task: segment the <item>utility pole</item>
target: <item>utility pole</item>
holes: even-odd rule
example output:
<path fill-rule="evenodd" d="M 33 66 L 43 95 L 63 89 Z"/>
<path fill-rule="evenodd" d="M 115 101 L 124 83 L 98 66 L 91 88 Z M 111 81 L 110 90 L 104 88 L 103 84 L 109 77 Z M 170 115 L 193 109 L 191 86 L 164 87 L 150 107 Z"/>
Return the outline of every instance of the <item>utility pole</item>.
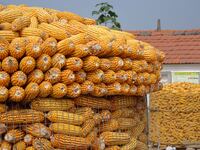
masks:
<path fill-rule="evenodd" d="M 157 21 L 157 31 L 160 31 L 161 29 L 161 20 L 159 18 Z"/>

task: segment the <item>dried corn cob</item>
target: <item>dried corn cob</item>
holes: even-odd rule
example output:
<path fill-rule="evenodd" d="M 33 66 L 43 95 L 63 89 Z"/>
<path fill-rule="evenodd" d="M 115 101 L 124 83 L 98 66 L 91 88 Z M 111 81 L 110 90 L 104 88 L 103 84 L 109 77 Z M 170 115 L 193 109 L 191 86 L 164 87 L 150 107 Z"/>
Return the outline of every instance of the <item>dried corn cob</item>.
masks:
<path fill-rule="evenodd" d="M 0 37 L 0 51 L 1 49 L 0 54 L 0 60 L 2 60 L 8 56 L 9 52 L 9 46 L 8 48 L 9 42 L 4 38 Z"/>
<path fill-rule="evenodd" d="M 126 82 L 131 85 L 132 84 L 134 84 L 137 78 L 137 73 L 135 71 L 131 70 L 127 71 L 126 72 L 126 73 L 128 77 Z"/>
<path fill-rule="evenodd" d="M 62 40 L 59 42 L 58 42 L 57 46 L 58 52 L 66 56 L 67 55 L 71 55 L 73 52 L 75 48 L 75 44 L 68 38 L 65 38 L 67 39 Z"/>
<path fill-rule="evenodd" d="M 37 17 L 40 23 L 44 22 L 49 23 L 53 21 L 53 19 L 51 15 L 44 9 L 36 9 Z"/>
<path fill-rule="evenodd" d="M 80 58 L 76 57 L 71 57 L 67 59 L 66 58 L 65 68 L 68 69 L 72 70 L 73 71 L 77 71 L 81 70 L 81 69 L 83 66 L 83 62 Z"/>
<path fill-rule="evenodd" d="M 56 83 L 58 84 L 53 85 L 52 90 L 51 97 L 56 98 L 60 98 L 64 97 L 67 93 L 67 86 L 65 84 L 61 83 Z"/>
<path fill-rule="evenodd" d="M 112 146 L 105 148 L 105 150 L 120 150 L 120 147 L 118 146 Z"/>
<path fill-rule="evenodd" d="M 62 123 L 54 123 L 52 124 L 51 124 L 49 128 L 50 128 L 51 131 L 57 134 L 63 134 L 71 136 L 81 136 L 82 132 L 82 131 L 81 127 L 73 125 L 66 124 Z"/>
<path fill-rule="evenodd" d="M 130 90 L 130 85 L 126 83 L 122 83 L 124 84 L 121 84 L 121 91 L 123 95 L 128 95 Z"/>
<path fill-rule="evenodd" d="M 124 64 L 125 65 L 121 68 L 124 70 L 131 70 L 132 68 L 132 64 L 133 60 L 129 58 L 125 58 L 124 60 L 123 58 Z"/>
<path fill-rule="evenodd" d="M 49 38 L 48 38 L 43 42 L 41 46 L 43 53 L 49 55 L 49 56 L 53 56 L 57 51 L 57 42 L 55 38 L 51 37 Z"/>
<path fill-rule="evenodd" d="M 55 110 L 68 110 L 74 106 L 74 102 L 70 100 L 65 99 L 61 99 L 47 98 L 39 98 L 35 100 L 31 103 L 31 108 L 35 110 L 43 111 L 45 112 Z"/>
<path fill-rule="evenodd" d="M 17 71 L 18 69 L 18 61 L 13 57 L 10 56 L 6 57 L 4 60 L 3 58 L 2 65 L 2 69 L 8 73 L 13 73 Z"/>
<path fill-rule="evenodd" d="M 66 84 L 67 85 L 73 83 L 75 79 L 75 75 L 74 75 L 73 71 L 72 71 L 68 69 L 61 72 L 61 79 L 62 83 Z"/>
<path fill-rule="evenodd" d="M 69 136 L 61 134 L 55 134 L 55 135 L 51 137 L 51 144 L 54 146 L 52 147 L 64 149 L 69 149 L 73 150 L 78 149 L 88 149 L 91 144 L 86 138 L 78 137 Z"/>
<path fill-rule="evenodd" d="M 62 67 L 64 67 L 66 63 L 66 60 L 64 55 L 59 53 L 56 53 L 52 58 L 52 67 L 53 67 L 57 68 L 62 69 Z"/>
<path fill-rule="evenodd" d="M 145 143 L 147 143 L 148 139 L 147 135 L 145 133 L 141 133 L 138 138 L 139 141 Z"/>
<path fill-rule="evenodd" d="M 41 57 L 42 51 L 40 44 L 34 43 L 28 43 L 30 44 L 26 45 L 26 55 L 29 56 L 30 56 L 36 59 L 36 57 L 37 59 L 40 55 Z"/>
<path fill-rule="evenodd" d="M 131 129 L 131 131 L 130 136 L 133 137 L 138 138 L 140 134 L 144 131 L 145 127 L 145 126 L 144 122 L 139 122 L 135 127 Z"/>
<path fill-rule="evenodd" d="M 111 119 L 111 112 L 108 110 L 102 110 L 100 113 L 100 115 L 102 119 L 103 122 L 106 122 Z"/>
<path fill-rule="evenodd" d="M 38 150 L 54 150 L 54 148 L 52 146 L 50 141 L 46 139 L 42 138 L 37 138 L 33 140 L 33 144 L 32 144 L 35 149 Z"/>
<path fill-rule="evenodd" d="M 33 43 L 42 44 L 43 41 L 41 37 L 35 36 L 27 36 L 29 37 L 24 37 L 26 44 L 29 43 Z"/>
<path fill-rule="evenodd" d="M 25 149 L 27 150 L 34 150 L 36 149 L 32 146 L 30 146 Z"/>
<path fill-rule="evenodd" d="M 35 137 L 42 138 L 42 137 L 45 138 L 49 139 L 51 135 L 51 133 L 50 129 L 41 123 L 33 123 L 35 124 L 28 125 L 23 128 L 24 132 L 28 133 L 29 134 L 30 134 Z"/>
<path fill-rule="evenodd" d="M 103 98 L 96 98 L 92 97 L 82 96 L 75 99 L 75 104 L 79 106 L 86 107 L 90 107 L 98 109 L 110 109 L 111 104 L 110 101 L 107 100 Z"/>
<path fill-rule="evenodd" d="M 27 56 L 23 58 L 20 62 L 19 66 L 20 70 L 24 72 L 26 74 L 27 74 L 34 70 L 36 64 L 35 59 L 29 56 Z"/>
<path fill-rule="evenodd" d="M 0 30 L 11 30 L 12 26 L 11 23 L 5 22 L 3 23 L 1 23 L 0 26 Z"/>
<path fill-rule="evenodd" d="M 44 114 L 41 112 L 30 109 L 22 109 L 20 110 L 14 110 L 8 111 L 4 113 L 0 114 L 0 120 L 2 123 L 13 124 L 30 123 L 38 122 L 42 122 L 44 119 Z"/>
<path fill-rule="evenodd" d="M 101 54 L 106 50 L 104 49 L 103 48 L 102 42 L 92 41 L 91 41 L 86 44 L 89 48 L 90 51 L 89 52 L 90 55 L 95 56 L 100 56 L 100 54 Z"/>
<path fill-rule="evenodd" d="M 45 23 L 41 23 L 39 26 L 39 29 L 41 29 L 47 33 L 52 37 L 53 37 L 58 40 L 62 40 L 68 38 L 68 34 L 67 36 L 66 31 L 59 28 L 50 24 Z"/>
<path fill-rule="evenodd" d="M 111 56 L 119 56 L 123 53 L 124 49 L 123 43 L 116 40 L 115 39 L 112 43 L 112 52 L 108 55 Z"/>
<path fill-rule="evenodd" d="M 118 118 L 129 118 L 133 117 L 136 113 L 134 109 L 130 108 L 121 108 L 123 109 L 119 109 L 115 111 L 112 113 L 112 117 L 113 119 Z"/>
<path fill-rule="evenodd" d="M 136 98 L 134 97 L 120 96 L 115 96 L 113 97 L 112 98 L 112 102 L 111 100 L 112 106 L 112 108 L 115 110 L 128 107 L 134 107 L 136 104 Z"/>
<path fill-rule="evenodd" d="M 12 85 L 17 86 L 24 86 L 25 85 L 27 81 L 27 77 L 26 74 L 21 71 L 18 71 L 14 73 L 11 77 L 11 81 Z"/>
<path fill-rule="evenodd" d="M 102 139 L 105 143 L 107 146 L 120 145 L 126 144 L 130 142 L 130 136 L 126 133 L 110 132 L 104 132 L 100 134 L 100 139 Z"/>
<path fill-rule="evenodd" d="M 22 12 L 19 10 L 15 9 L 11 9 L 6 11 L 2 11 L 0 12 L 0 16 L 1 20 L 0 18 L 0 23 L 5 22 L 10 22 L 10 23 L 16 19 L 17 18 L 21 16 L 22 16 Z"/>
<path fill-rule="evenodd" d="M 0 124 L 0 135 L 1 135 L 7 132 L 7 126 L 5 124 L 1 123 Z"/>
<path fill-rule="evenodd" d="M 148 150 L 148 148 L 146 144 L 142 142 L 138 141 L 136 142 L 137 144 L 135 148 L 135 150 Z"/>
<path fill-rule="evenodd" d="M 109 121 L 105 123 L 100 125 L 100 132 L 111 131 L 119 130 L 117 129 L 119 128 L 118 121 L 116 119 L 113 119 L 109 120 Z"/>
<path fill-rule="evenodd" d="M 11 143 L 10 143 L 6 141 L 2 141 L 0 147 L 1 150 L 11 150 L 12 148 L 12 147 Z"/>
<path fill-rule="evenodd" d="M 67 29 L 66 28 L 67 20 L 65 19 L 59 19 L 61 20 L 54 21 L 50 24 L 53 25 L 63 30 Z M 69 32 L 68 34 L 70 34 Z"/>
<path fill-rule="evenodd" d="M 83 116 L 85 120 L 87 120 L 93 118 L 94 112 L 90 107 L 79 107 L 81 108 L 77 108 L 77 111 L 76 109 L 75 114 Z"/>
<path fill-rule="evenodd" d="M 109 70 L 105 72 L 104 73 L 104 77 L 103 82 L 107 84 L 110 84 L 115 82 L 116 80 L 116 75 L 114 71 L 110 70 Z"/>
<path fill-rule="evenodd" d="M 137 122 L 138 124 L 137 120 L 130 118 L 117 118 L 118 123 L 119 127 L 119 129 L 124 130 L 134 128 L 132 127 L 136 126 Z"/>
<path fill-rule="evenodd" d="M 26 149 L 26 145 L 25 142 L 21 141 L 17 142 L 17 143 L 13 145 L 13 150 L 25 150 Z"/>
<path fill-rule="evenodd" d="M 17 59 L 19 59 L 24 55 L 25 51 L 25 43 L 23 38 L 17 38 L 13 40 L 12 40 L 11 44 L 9 46 L 9 51 L 11 56 Z"/>
<path fill-rule="evenodd" d="M 50 56 L 46 54 L 42 54 L 37 60 L 37 66 L 36 67 L 44 72 L 47 72 L 45 71 L 49 70 L 50 66 L 51 68 L 52 62 L 51 57 Z"/>
<path fill-rule="evenodd" d="M 116 81 L 120 83 L 123 83 L 127 81 L 128 79 L 128 75 L 126 71 L 122 70 L 118 71 L 116 73 Z"/>
<path fill-rule="evenodd" d="M 52 68 L 48 70 L 45 74 L 45 81 L 48 81 L 52 84 L 58 83 L 61 79 L 61 73 L 60 69 L 56 68 Z"/>
<path fill-rule="evenodd" d="M 66 96 L 73 98 L 80 96 L 81 92 L 81 87 L 77 82 L 76 84 L 75 82 L 67 86 L 67 92 Z"/>
<path fill-rule="evenodd" d="M 57 15 L 59 18 L 63 18 L 67 20 L 76 20 L 81 22 L 84 21 L 84 20 L 85 19 L 80 16 L 76 14 L 69 12 L 65 12 L 67 11 L 63 12 L 58 12 Z"/>
<path fill-rule="evenodd" d="M 23 139 L 24 135 L 24 132 L 18 129 L 12 129 L 14 130 L 9 130 L 6 134 L 4 138 L 7 142 L 11 143 L 15 143 Z"/>
<path fill-rule="evenodd" d="M 83 23 L 87 25 L 95 25 L 96 23 L 97 22 L 93 19 L 88 18 L 84 18 L 84 19 Z"/>
<path fill-rule="evenodd" d="M 131 150 L 136 148 L 137 143 L 137 139 L 133 138 L 131 138 L 129 143 L 121 147 L 120 150 Z"/>
<path fill-rule="evenodd" d="M 136 95 L 137 91 L 137 87 L 135 85 L 131 85 L 130 88 L 129 93 L 127 95 L 131 96 Z"/>
<path fill-rule="evenodd" d="M 94 129 L 95 125 L 95 120 L 93 119 L 88 119 L 90 120 L 86 120 L 83 125 L 82 128 L 82 134 L 80 134 L 84 137 L 85 137 Z"/>
<path fill-rule="evenodd" d="M 10 83 L 10 75 L 5 71 L 0 71 L 0 86 L 3 86 L 8 87 L 9 83 Z"/>
<path fill-rule="evenodd" d="M 146 89 L 144 85 L 139 85 L 137 88 L 136 96 L 137 94 L 137 96 L 141 96 L 145 95 L 146 91 Z"/>
<path fill-rule="evenodd" d="M 48 38 L 48 34 L 42 30 L 41 29 L 28 27 L 29 28 L 24 28 L 20 33 L 21 36 L 23 37 L 32 36 L 36 36 L 40 37 L 45 40 L 46 39 Z"/>
<path fill-rule="evenodd" d="M 39 86 L 39 90 L 40 92 L 38 96 L 41 97 L 45 97 L 49 96 L 52 92 L 52 84 L 51 83 L 47 81 L 43 81 Z"/>
<path fill-rule="evenodd" d="M 94 144 L 94 142 L 95 142 L 97 138 L 98 130 L 99 129 L 95 128 L 87 135 L 86 139 L 91 143 Z"/>
<path fill-rule="evenodd" d="M 93 93 L 92 91 L 91 95 L 97 97 L 101 97 L 107 95 L 108 95 L 108 91 L 105 84 L 103 83 L 99 84 L 96 84 L 94 87 Z"/>
<path fill-rule="evenodd" d="M 22 141 L 24 141 L 26 145 L 32 145 L 32 142 L 34 138 L 31 134 L 27 134 L 24 136 L 24 140 Z"/>
<path fill-rule="evenodd" d="M 112 57 L 108 59 L 112 62 L 111 63 L 110 69 L 114 71 L 120 70 L 124 65 L 124 64 L 123 60 L 119 57 Z"/>
<path fill-rule="evenodd" d="M 77 44 L 79 45 L 75 45 L 75 48 L 71 56 L 74 57 L 76 57 L 81 58 L 89 55 L 90 50 L 88 46 L 83 44 Z"/>
<path fill-rule="evenodd" d="M 86 95 L 84 94 L 88 94 L 92 92 L 93 92 L 94 88 L 94 83 L 90 81 L 87 80 L 85 81 L 80 85 L 81 87 L 81 94 Z"/>
<path fill-rule="evenodd" d="M 0 113 L 6 112 L 7 110 L 7 106 L 4 104 L 0 104 Z"/>
<path fill-rule="evenodd" d="M 37 83 L 38 84 L 39 84 L 43 81 L 44 77 L 44 75 L 42 71 L 38 69 L 36 69 L 32 71 L 28 76 L 28 83 L 33 82 Z M 11 79 L 12 81 L 12 76 Z"/>
<path fill-rule="evenodd" d="M 83 62 L 83 69 L 86 71 L 93 71 L 99 68 L 100 64 L 100 59 L 98 57 L 94 56 L 88 56 L 90 57 L 86 57 Z"/>
<path fill-rule="evenodd" d="M 26 94 L 24 89 L 18 86 L 12 86 L 9 90 L 9 100 L 16 102 L 20 102 L 21 101 L 25 98 L 25 94 Z"/>
<path fill-rule="evenodd" d="M 83 83 L 86 79 L 86 75 L 85 71 L 81 69 L 82 70 L 80 70 L 77 72 L 75 72 L 75 81 L 78 83 Z"/>
<path fill-rule="evenodd" d="M 0 36 L 4 38 L 8 41 L 10 42 L 11 41 L 19 36 L 19 34 L 15 32 L 8 30 L 0 30 Z"/>
<path fill-rule="evenodd" d="M 37 17 L 33 16 L 33 18 L 32 16 L 30 20 L 31 22 L 29 27 L 32 28 L 37 28 L 38 26 L 38 21 Z"/>
<path fill-rule="evenodd" d="M 113 82 L 115 83 L 108 84 L 107 87 L 108 93 L 106 94 L 111 95 L 119 95 L 121 93 L 122 87 L 121 89 L 121 84 L 118 82 Z"/>
<path fill-rule="evenodd" d="M 92 82 L 98 84 L 96 83 L 101 83 L 103 81 L 104 77 L 104 72 L 102 70 L 98 69 L 97 70 L 90 72 L 87 73 L 87 80 L 91 81 Z"/>
<path fill-rule="evenodd" d="M 29 26 L 31 22 L 30 18 L 34 16 L 35 12 L 32 12 L 25 14 L 22 16 L 15 19 L 12 23 L 12 30 L 14 31 L 18 31 L 24 28 L 24 27 L 28 27 Z"/>
<path fill-rule="evenodd" d="M 101 70 L 106 71 L 110 69 L 111 63 L 109 59 L 102 58 L 101 60 L 100 58 L 100 68 Z"/>
<path fill-rule="evenodd" d="M 70 124 L 75 125 L 79 125 L 83 124 L 84 120 L 84 117 L 81 115 L 76 114 L 72 113 L 70 113 L 62 111 L 50 111 L 49 113 L 48 111 L 47 117 L 51 122 L 62 123 Z"/>
<path fill-rule="evenodd" d="M 26 95 L 24 99 L 25 102 L 29 102 L 37 97 L 40 91 L 39 90 L 39 85 L 37 83 L 31 82 L 26 86 L 25 91 L 25 93 Z"/>

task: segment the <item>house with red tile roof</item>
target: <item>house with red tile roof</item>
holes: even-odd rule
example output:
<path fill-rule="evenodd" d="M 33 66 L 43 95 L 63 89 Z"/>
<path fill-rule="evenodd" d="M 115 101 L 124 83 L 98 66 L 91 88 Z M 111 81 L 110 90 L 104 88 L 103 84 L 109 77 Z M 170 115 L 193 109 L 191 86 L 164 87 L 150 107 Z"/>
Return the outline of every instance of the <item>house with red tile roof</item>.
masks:
<path fill-rule="evenodd" d="M 164 82 L 188 81 L 189 82 L 200 83 L 200 29 L 196 29 L 192 30 L 153 30 L 131 31 L 127 31 L 134 34 L 138 40 L 144 41 L 149 43 L 155 47 L 165 52 L 166 58 L 164 62 L 164 65 L 162 73 Z"/>

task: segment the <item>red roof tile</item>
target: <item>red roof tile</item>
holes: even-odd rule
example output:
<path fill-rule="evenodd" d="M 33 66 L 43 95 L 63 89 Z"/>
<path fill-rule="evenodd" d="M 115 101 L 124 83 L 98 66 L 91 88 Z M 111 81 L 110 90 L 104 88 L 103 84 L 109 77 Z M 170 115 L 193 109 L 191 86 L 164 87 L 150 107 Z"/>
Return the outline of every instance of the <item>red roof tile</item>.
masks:
<path fill-rule="evenodd" d="M 159 31 L 153 30 L 130 31 L 127 31 L 134 34 L 138 40 L 139 40 L 150 43 L 151 44 L 157 48 L 165 52 L 166 55 L 165 64 L 191 64 L 196 63 L 200 64 L 200 29 L 196 29 L 192 30 L 163 30 Z"/>

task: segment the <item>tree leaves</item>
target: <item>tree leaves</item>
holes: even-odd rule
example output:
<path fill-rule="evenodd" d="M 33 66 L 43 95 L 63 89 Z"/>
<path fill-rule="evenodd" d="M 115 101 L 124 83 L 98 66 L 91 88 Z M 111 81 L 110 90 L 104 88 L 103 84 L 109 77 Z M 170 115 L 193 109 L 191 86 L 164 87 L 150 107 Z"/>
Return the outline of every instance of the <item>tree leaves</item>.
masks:
<path fill-rule="evenodd" d="M 99 17 L 96 20 L 97 24 L 102 25 L 100 24 L 109 25 L 111 24 L 111 26 L 109 26 L 113 29 L 115 29 L 120 30 L 121 28 L 121 26 L 119 22 L 117 22 L 118 15 L 113 11 L 113 6 L 109 4 L 106 2 L 102 3 L 100 3 L 95 5 L 95 7 L 99 10 L 92 11 L 92 15 L 95 15 Z"/>

